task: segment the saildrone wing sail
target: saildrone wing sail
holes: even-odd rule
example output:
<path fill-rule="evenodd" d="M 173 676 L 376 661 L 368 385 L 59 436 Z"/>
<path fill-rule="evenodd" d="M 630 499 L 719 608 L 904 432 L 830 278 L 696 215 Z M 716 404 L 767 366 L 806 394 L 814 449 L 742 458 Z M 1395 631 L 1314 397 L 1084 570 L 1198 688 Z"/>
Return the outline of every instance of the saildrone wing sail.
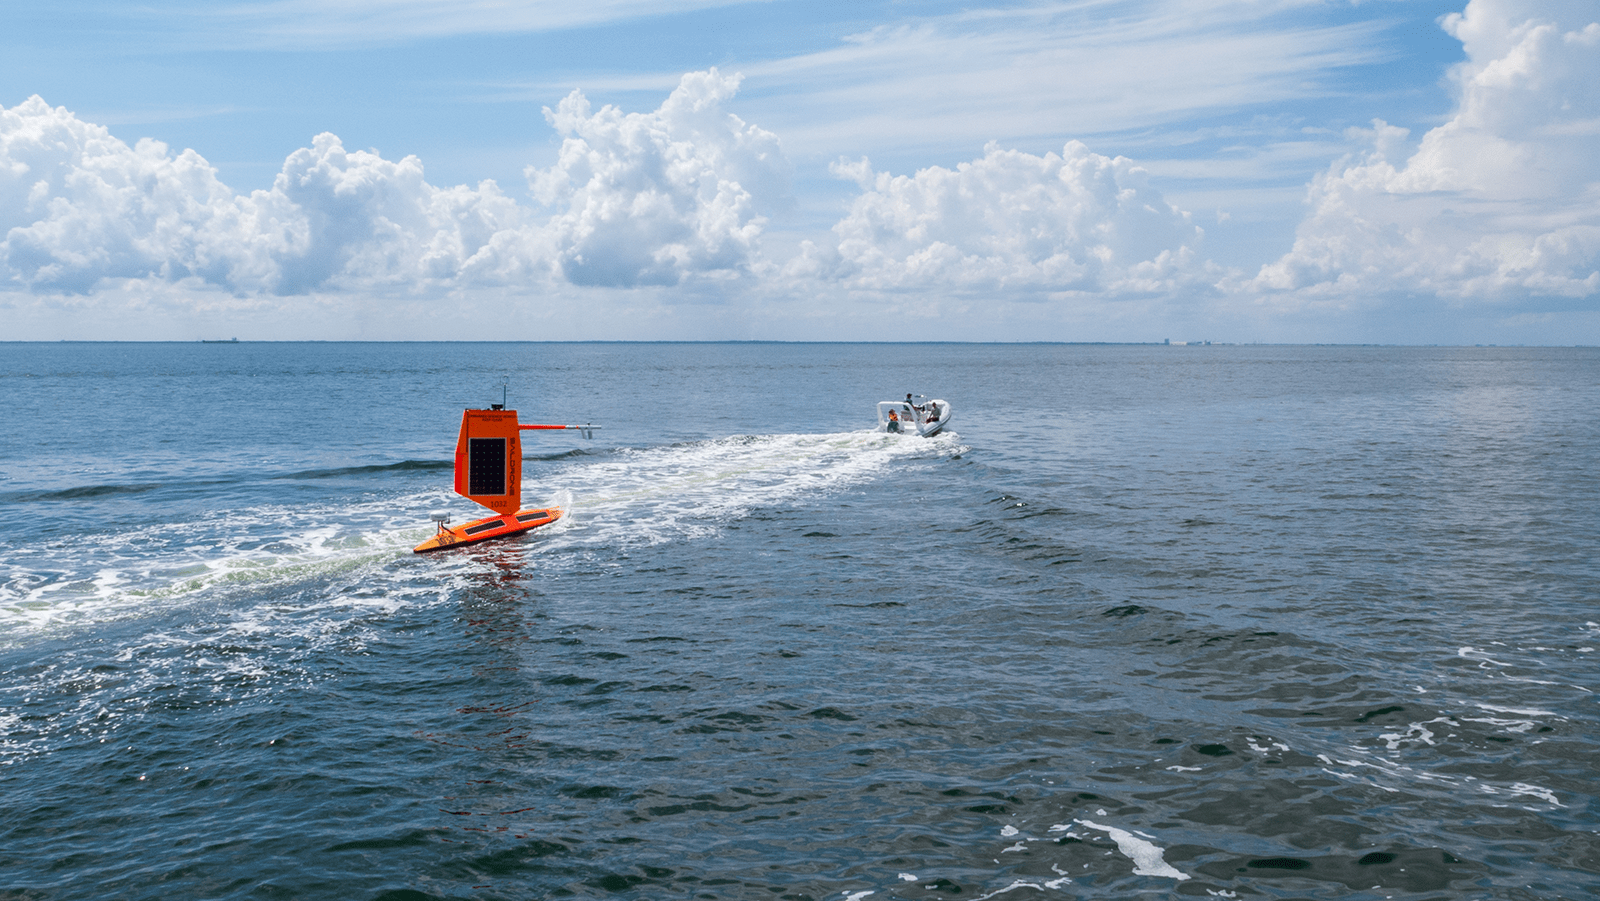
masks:
<path fill-rule="evenodd" d="M 517 412 L 513 410 L 470 410 L 464 410 L 455 455 L 455 492 L 500 514 L 514 514 L 520 507 L 521 451 Z"/>

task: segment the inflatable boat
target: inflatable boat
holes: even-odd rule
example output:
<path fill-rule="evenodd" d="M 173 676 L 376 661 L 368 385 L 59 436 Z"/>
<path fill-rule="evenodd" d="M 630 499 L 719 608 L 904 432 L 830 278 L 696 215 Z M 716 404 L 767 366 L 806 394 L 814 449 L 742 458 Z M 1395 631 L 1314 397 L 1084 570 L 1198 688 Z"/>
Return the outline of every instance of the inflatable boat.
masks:
<path fill-rule="evenodd" d="M 877 403 L 878 431 L 928 437 L 936 435 L 947 425 L 951 417 L 951 406 L 940 398 L 918 403 L 909 393 L 905 401 L 885 401 Z"/>

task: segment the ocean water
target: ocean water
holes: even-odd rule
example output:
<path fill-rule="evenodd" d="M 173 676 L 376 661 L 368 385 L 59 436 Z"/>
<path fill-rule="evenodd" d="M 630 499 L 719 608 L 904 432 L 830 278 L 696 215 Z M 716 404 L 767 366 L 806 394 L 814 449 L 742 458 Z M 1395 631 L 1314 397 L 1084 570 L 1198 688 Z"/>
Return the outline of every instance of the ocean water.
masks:
<path fill-rule="evenodd" d="M 1600 349 L 982 345 L 624 344 L 62 344 L 0 344 L 0 899 L 1028 899 L 1110 898 L 1573 899 L 1600 896 L 1600 482 Z M 459 410 L 499 400 L 502 383 L 524 422 L 594 422 L 596 439 L 542 432 L 526 441 L 524 502 L 565 504 L 570 518 L 519 538 L 417 557 L 431 511 L 478 515 L 449 489 Z M 933 440 L 874 433 L 874 404 L 910 391 L 952 403 L 952 431 Z"/>

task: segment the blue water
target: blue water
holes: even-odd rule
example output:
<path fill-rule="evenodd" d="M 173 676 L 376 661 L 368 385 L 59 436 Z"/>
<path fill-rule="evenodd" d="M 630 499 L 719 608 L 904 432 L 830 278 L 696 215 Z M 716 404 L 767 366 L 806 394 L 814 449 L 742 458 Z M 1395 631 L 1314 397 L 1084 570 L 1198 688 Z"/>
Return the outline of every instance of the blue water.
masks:
<path fill-rule="evenodd" d="M 1600 665 L 1600 349 L 696 344 L 66 344 L 0 344 L 0 899 L 917 898 L 1591 898 L 1600 893 Z M 595 422 L 597 438 L 545 433 L 526 442 L 524 503 L 567 505 L 570 517 L 520 538 L 416 557 L 431 511 L 478 515 L 448 489 L 459 410 L 499 400 L 502 379 L 524 422 Z M 874 404 L 910 390 L 952 403 L 952 431 L 933 440 L 874 433 Z"/>

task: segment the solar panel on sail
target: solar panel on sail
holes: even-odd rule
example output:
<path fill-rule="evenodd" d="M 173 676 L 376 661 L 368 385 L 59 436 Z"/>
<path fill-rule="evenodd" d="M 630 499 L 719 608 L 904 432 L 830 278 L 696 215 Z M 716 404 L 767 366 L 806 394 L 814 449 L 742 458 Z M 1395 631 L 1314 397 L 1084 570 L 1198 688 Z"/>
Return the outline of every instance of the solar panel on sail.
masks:
<path fill-rule="evenodd" d="M 506 495 L 506 439 L 501 437 L 489 438 L 470 438 L 468 442 L 468 495 Z"/>

